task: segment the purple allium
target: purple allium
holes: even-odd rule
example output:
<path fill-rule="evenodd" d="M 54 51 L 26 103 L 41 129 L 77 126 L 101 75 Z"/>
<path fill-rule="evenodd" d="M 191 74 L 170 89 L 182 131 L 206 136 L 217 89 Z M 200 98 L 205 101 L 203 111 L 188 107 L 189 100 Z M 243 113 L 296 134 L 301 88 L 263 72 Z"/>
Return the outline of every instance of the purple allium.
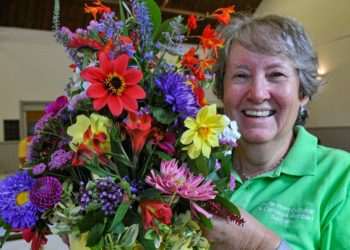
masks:
<path fill-rule="evenodd" d="M 51 156 L 51 160 L 48 164 L 48 165 L 50 168 L 51 169 L 61 169 L 68 166 L 73 158 L 74 154 L 72 151 L 66 151 L 62 149 L 60 149 L 53 152 L 53 154 Z"/>
<path fill-rule="evenodd" d="M 68 98 L 65 96 L 59 96 L 55 101 L 55 102 L 47 104 L 45 110 L 46 113 L 49 114 L 56 114 L 62 107 L 68 103 Z"/>
<path fill-rule="evenodd" d="M 36 182 L 32 187 L 30 191 L 30 200 L 38 207 L 43 209 L 52 207 L 59 202 L 60 199 L 62 194 L 62 186 L 60 182 L 57 178 L 49 176 L 44 176 L 46 177 L 38 178 Z"/>
<path fill-rule="evenodd" d="M 29 197 L 29 193 L 32 186 L 35 182 L 35 179 L 34 179 L 28 175 L 27 171 L 22 172 L 24 173 L 17 172 L 13 175 L 9 176 L 4 180 L 0 182 L 0 213 L 2 220 L 11 225 L 12 228 L 32 228 L 36 223 L 39 218 L 37 211 L 38 211 L 37 207 L 33 204 Z"/>
<path fill-rule="evenodd" d="M 39 163 L 39 164 L 33 167 L 33 174 L 35 175 L 39 175 L 43 173 L 46 169 L 46 167 L 47 167 L 45 163 Z"/>
<path fill-rule="evenodd" d="M 171 71 L 161 74 L 159 78 L 155 78 L 155 84 L 164 92 L 165 98 L 165 102 L 172 105 L 172 110 L 180 114 L 181 119 L 185 120 L 188 117 L 194 117 L 196 114 L 199 107 L 197 104 L 197 101 L 192 90 L 192 86 L 190 84 L 186 84 L 186 79 L 181 75 Z"/>

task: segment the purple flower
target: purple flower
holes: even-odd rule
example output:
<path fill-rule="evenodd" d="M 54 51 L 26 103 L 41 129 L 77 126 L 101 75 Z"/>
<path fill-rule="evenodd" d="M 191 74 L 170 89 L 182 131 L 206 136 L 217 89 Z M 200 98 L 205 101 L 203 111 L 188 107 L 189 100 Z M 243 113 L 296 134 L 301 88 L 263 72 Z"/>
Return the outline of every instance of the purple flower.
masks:
<path fill-rule="evenodd" d="M 57 178 L 49 176 L 46 176 L 41 178 L 37 179 L 36 183 L 31 188 L 29 196 L 30 196 L 30 200 L 38 207 L 43 209 L 52 207 L 59 202 L 60 199 L 62 194 L 62 186 L 60 182 Z"/>
<path fill-rule="evenodd" d="M 155 78 L 155 83 L 163 92 L 165 96 L 165 102 L 171 105 L 174 112 L 180 113 L 180 117 L 184 120 L 188 117 L 194 117 L 196 114 L 199 107 L 197 104 L 197 101 L 192 90 L 192 86 L 190 84 L 186 84 L 186 80 L 183 76 L 171 71 L 161 74 L 159 78 Z"/>
<path fill-rule="evenodd" d="M 48 165 L 50 168 L 51 169 L 61 169 L 68 166 L 73 158 L 74 154 L 72 151 L 66 151 L 62 149 L 60 149 L 53 152 L 53 154 L 51 156 L 51 160 L 48 164 Z"/>
<path fill-rule="evenodd" d="M 235 186 L 235 176 L 231 171 L 229 186 L 230 191 L 234 190 Z"/>
<path fill-rule="evenodd" d="M 68 103 L 68 98 L 65 96 L 59 96 L 53 103 L 47 104 L 45 110 L 46 114 L 55 114 L 63 107 Z"/>
<path fill-rule="evenodd" d="M 47 167 L 45 163 L 39 163 L 38 165 L 34 166 L 33 170 L 33 174 L 35 175 L 39 175 L 43 173 L 46 169 L 46 167 Z"/>
<path fill-rule="evenodd" d="M 13 175 L 9 176 L 4 180 L 0 182 L 0 213 L 2 220 L 11 225 L 12 228 L 32 228 L 36 223 L 39 218 L 38 213 L 37 214 L 38 209 L 32 202 L 29 197 L 29 193 L 32 186 L 35 182 L 35 179 L 34 179 L 28 175 L 27 171 L 22 172 L 24 173 L 17 172 Z"/>

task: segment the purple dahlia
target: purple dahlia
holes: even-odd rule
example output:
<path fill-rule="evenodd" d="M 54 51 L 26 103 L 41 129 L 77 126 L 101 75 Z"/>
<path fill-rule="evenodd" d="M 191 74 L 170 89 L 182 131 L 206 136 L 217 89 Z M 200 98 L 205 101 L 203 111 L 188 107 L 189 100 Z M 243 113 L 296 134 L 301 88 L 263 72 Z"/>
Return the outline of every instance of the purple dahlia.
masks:
<path fill-rule="evenodd" d="M 60 199 L 62 194 L 62 188 L 61 184 L 57 178 L 49 176 L 44 176 L 46 177 L 39 178 L 33 186 L 30 192 L 30 200 L 38 207 L 43 209 L 52 207 L 59 202 Z"/>

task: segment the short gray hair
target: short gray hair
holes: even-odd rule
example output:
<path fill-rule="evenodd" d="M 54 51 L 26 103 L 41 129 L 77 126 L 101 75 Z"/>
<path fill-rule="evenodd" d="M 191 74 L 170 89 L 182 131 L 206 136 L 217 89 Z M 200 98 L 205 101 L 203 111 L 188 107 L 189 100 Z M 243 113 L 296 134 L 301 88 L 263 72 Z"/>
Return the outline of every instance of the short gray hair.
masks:
<path fill-rule="evenodd" d="M 324 79 L 318 74 L 318 59 L 317 54 L 309 37 L 306 33 L 302 25 L 293 19 L 276 15 L 267 15 L 262 17 L 258 17 L 245 15 L 237 15 L 232 18 L 230 23 L 226 26 L 222 26 L 218 27 L 218 31 L 225 40 L 224 47 L 219 50 L 218 59 L 214 69 L 216 75 L 216 79 L 213 91 L 216 96 L 223 101 L 223 83 L 226 63 L 231 47 L 234 43 L 238 43 L 250 51 L 255 52 L 275 55 L 282 54 L 286 56 L 291 60 L 299 75 L 300 84 L 299 93 L 300 99 L 307 96 L 311 99 L 316 94 L 320 87 L 324 83 Z"/>

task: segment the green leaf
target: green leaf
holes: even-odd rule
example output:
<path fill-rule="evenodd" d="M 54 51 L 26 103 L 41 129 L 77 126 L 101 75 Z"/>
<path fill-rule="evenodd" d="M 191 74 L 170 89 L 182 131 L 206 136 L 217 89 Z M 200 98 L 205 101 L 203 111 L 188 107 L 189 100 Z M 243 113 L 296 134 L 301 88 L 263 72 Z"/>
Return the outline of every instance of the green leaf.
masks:
<path fill-rule="evenodd" d="M 88 247 L 92 247 L 99 244 L 99 243 L 103 236 L 103 232 L 105 227 L 105 224 L 101 223 L 98 223 L 93 226 L 93 227 L 89 232 L 87 238 L 87 242 L 86 246 Z"/>
<path fill-rule="evenodd" d="M 82 220 L 78 222 L 78 227 L 81 233 L 87 232 L 88 231 L 96 224 L 101 221 L 102 221 L 102 218 L 104 218 L 104 213 L 101 209 L 99 212 L 95 213 L 88 213 Z"/>
<path fill-rule="evenodd" d="M 164 32 L 170 32 L 171 30 L 170 22 L 175 18 L 173 18 L 165 20 L 158 28 L 157 28 L 153 34 L 153 42 L 155 43 L 159 41 L 160 42 L 161 42 L 165 40 L 164 36 L 161 34 Z"/>
<path fill-rule="evenodd" d="M 120 224 L 115 225 L 113 229 L 112 230 L 113 233 L 120 234 L 124 232 L 125 228 L 124 224 L 122 223 L 118 223 Z"/>
<path fill-rule="evenodd" d="M 122 23 L 125 23 L 125 17 L 122 4 L 123 1 L 121 0 L 119 0 L 119 4 L 120 16 Z M 126 25 L 123 25 L 122 27 L 123 35 L 127 37 L 128 35 L 128 33 Z"/>
<path fill-rule="evenodd" d="M 11 231 L 12 230 L 8 229 L 4 232 L 6 233 L 1 237 L 0 248 L 1 249 L 5 243 L 9 236 Z"/>
<path fill-rule="evenodd" d="M 153 35 L 155 32 L 158 28 L 161 23 L 161 13 L 160 9 L 154 0 L 142 0 L 142 2 L 145 2 L 146 6 L 147 7 L 150 14 L 151 19 L 153 26 Z"/>
<path fill-rule="evenodd" d="M 162 151 L 155 151 L 156 154 L 162 159 L 168 161 L 172 160 L 172 157 L 168 154 Z"/>
<path fill-rule="evenodd" d="M 195 162 L 196 167 L 199 173 L 201 173 L 205 176 L 207 176 L 209 173 L 209 159 L 204 156 L 201 154 L 200 156 L 196 158 L 194 162 Z"/>
<path fill-rule="evenodd" d="M 159 196 L 161 196 L 159 195 L 163 193 L 162 192 L 156 189 L 152 188 L 148 188 L 148 189 L 142 191 L 140 195 L 143 199 L 153 199 Z"/>
<path fill-rule="evenodd" d="M 106 177 L 110 175 L 106 173 L 95 167 L 87 166 L 89 165 L 84 165 L 84 167 L 91 171 L 93 173 L 101 177 Z"/>
<path fill-rule="evenodd" d="M 206 217 L 201 213 L 198 213 L 200 220 L 201 224 L 206 228 L 208 229 L 212 229 L 213 227 L 211 220 Z"/>
<path fill-rule="evenodd" d="M 124 217 L 130 206 L 130 203 L 122 203 L 118 208 L 113 220 L 112 224 L 108 230 L 108 232 L 109 232 L 113 231 L 115 227 L 117 227 L 118 224 L 120 224 Z"/>
<path fill-rule="evenodd" d="M 138 224 L 134 224 L 132 225 L 126 229 L 126 230 L 120 241 L 120 244 L 123 246 L 128 247 L 132 245 L 136 240 L 138 235 L 139 230 L 139 226 Z"/>
<path fill-rule="evenodd" d="M 233 214 L 239 216 L 240 216 L 240 213 L 238 208 L 232 203 L 228 200 L 219 196 L 216 196 L 215 201 L 217 202 L 222 206 L 227 209 Z"/>
<path fill-rule="evenodd" d="M 114 162 L 122 164 L 131 168 L 133 168 L 133 165 L 129 159 L 130 158 L 128 158 L 123 154 L 117 154 L 109 152 L 104 153 L 107 155 L 109 155 L 113 156 L 113 158 Z"/>
<path fill-rule="evenodd" d="M 153 107 L 152 109 L 151 107 L 151 111 L 154 117 L 160 122 L 164 124 L 169 124 L 173 122 L 177 117 L 178 115 L 174 113 L 168 111 L 162 108 L 157 107 Z"/>

